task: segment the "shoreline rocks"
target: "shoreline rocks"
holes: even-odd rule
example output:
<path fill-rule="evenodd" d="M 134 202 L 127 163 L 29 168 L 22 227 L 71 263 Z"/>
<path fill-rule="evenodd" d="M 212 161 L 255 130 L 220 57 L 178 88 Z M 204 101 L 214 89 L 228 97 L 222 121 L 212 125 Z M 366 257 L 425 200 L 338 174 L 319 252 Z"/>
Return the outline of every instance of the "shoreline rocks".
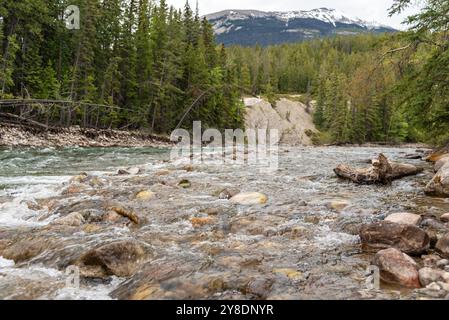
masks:
<path fill-rule="evenodd" d="M 449 161 L 443 165 L 435 175 L 432 180 L 428 183 L 425 189 L 425 193 L 428 195 L 434 196 L 438 196 L 449 197 Z"/>
<path fill-rule="evenodd" d="M 30 129 L 18 125 L 8 124 L 3 124 L 0 127 L 0 146 L 13 147 L 67 147 L 71 146 L 86 147 L 168 147 L 172 145 L 168 137 L 156 136 L 136 131 L 104 130 L 83 128 L 76 126 L 65 128 L 52 129 L 47 131 L 43 129 Z"/>
<path fill-rule="evenodd" d="M 385 282 L 393 284 L 397 284 L 411 288 L 420 288 L 419 276 L 417 264 L 412 258 L 396 249 L 390 248 L 391 249 L 382 250 L 377 253 L 374 258 L 374 264 L 379 267 L 381 279 Z"/>
<path fill-rule="evenodd" d="M 445 258 L 449 258 L 449 233 L 446 233 L 437 243 L 435 247 L 438 252 L 442 254 Z"/>

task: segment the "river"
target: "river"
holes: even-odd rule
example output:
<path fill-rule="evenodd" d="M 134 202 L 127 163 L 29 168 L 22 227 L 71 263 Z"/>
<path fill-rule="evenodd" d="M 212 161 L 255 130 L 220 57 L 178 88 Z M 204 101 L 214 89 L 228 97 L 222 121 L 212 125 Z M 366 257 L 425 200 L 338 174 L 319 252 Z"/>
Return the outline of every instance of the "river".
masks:
<path fill-rule="evenodd" d="M 404 299 L 419 297 L 416 291 L 384 286 L 377 290 L 367 288 L 367 272 L 372 256 L 361 252 L 357 230 L 364 223 L 380 220 L 392 212 L 433 213 L 437 215 L 449 211 L 449 200 L 425 197 L 422 189 L 432 175 L 431 166 L 420 160 L 406 160 L 405 155 L 416 153 L 416 148 L 281 147 L 278 170 L 264 172 L 260 167 L 244 165 L 224 165 L 217 161 L 187 166 L 169 160 L 169 150 L 150 148 L 90 148 L 46 149 L 8 148 L 0 149 L 0 299 L 117 299 L 140 298 L 157 299 L 188 298 L 239 299 Z M 139 242 L 145 250 L 145 261 L 139 264 L 132 276 L 109 275 L 95 279 L 82 279 L 79 287 L 68 287 L 66 271 L 86 251 L 112 241 L 131 239 Z M 336 179 L 332 169 L 342 162 L 362 167 L 381 152 L 385 153 L 390 159 L 426 167 L 424 173 L 396 181 L 388 186 L 359 186 Z M 138 228 L 126 223 L 92 219 L 92 214 L 79 226 L 60 226 L 55 221 L 73 211 L 95 211 L 104 216 L 105 203 L 110 202 L 132 208 L 144 222 Z M 239 206 L 217 196 L 225 188 L 248 192 L 259 192 L 268 196 L 268 202 L 262 205 Z M 70 189 L 69 180 L 83 171 L 96 178 L 85 185 Z M 115 175 L 119 168 L 138 167 L 146 171 L 133 175 Z M 135 195 L 144 190 L 151 190 L 152 198 L 142 203 L 137 201 Z M 9 247 L 15 247 L 15 262 L 2 256 L 1 252 Z M 188 180 L 190 186 L 183 188 L 178 185 L 181 180 Z M 203 219 L 200 227 L 191 221 Z"/>

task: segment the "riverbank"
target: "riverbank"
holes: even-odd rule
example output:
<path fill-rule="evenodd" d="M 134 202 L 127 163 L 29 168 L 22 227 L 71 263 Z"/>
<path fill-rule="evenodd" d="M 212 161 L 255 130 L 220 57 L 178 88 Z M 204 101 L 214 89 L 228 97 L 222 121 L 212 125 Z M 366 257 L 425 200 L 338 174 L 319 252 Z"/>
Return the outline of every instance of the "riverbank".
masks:
<path fill-rule="evenodd" d="M 168 137 L 151 135 L 136 131 L 103 130 L 93 129 L 87 129 L 78 127 L 62 128 L 46 130 L 35 128 L 29 128 L 18 125 L 8 124 L 1 124 L 0 129 L 0 147 L 91 147 L 166 147 L 171 145 L 170 141 Z"/>

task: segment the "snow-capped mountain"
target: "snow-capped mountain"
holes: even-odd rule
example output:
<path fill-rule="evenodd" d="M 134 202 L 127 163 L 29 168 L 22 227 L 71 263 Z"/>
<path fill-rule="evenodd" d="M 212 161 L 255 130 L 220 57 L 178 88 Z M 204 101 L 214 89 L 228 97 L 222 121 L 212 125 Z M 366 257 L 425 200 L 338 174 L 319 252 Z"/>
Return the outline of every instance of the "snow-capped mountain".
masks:
<path fill-rule="evenodd" d="M 366 32 L 374 32 L 379 33 L 396 31 L 394 28 L 374 22 L 367 21 L 354 17 L 349 16 L 338 10 L 325 8 L 313 9 L 315 10 L 303 11 L 275 12 L 266 12 L 254 10 L 227 10 L 205 16 L 213 25 L 218 41 L 227 45 L 231 44 L 250 45 L 258 44 L 263 45 L 302 41 L 309 39 L 334 35 L 348 35 Z"/>

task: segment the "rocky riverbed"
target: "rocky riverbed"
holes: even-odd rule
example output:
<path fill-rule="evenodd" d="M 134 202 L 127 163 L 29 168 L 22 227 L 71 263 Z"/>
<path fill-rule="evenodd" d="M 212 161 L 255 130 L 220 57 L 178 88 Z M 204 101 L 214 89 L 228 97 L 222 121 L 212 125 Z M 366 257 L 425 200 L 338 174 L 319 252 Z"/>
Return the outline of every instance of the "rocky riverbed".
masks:
<path fill-rule="evenodd" d="M 112 130 L 103 130 L 83 128 L 75 126 L 68 128 L 57 128 L 46 130 L 39 128 L 35 128 L 23 127 L 19 125 L 1 123 L 0 128 L 0 147 L 38 147 L 42 148 L 51 147 L 158 147 L 163 146 L 167 147 L 171 145 L 168 137 L 156 136 L 140 132 Z"/>
<path fill-rule="evenodd" d="M 4 149 L 0 151 L 0 298 L 5 299 L 354 299 L 444 299 L 448 294 L 447 246 L 449 199 L 425 196 L 424 188 L 434 174 L 432 165 L 410 156 L 424 153 L 414 148 L 281 147 L 279 170 L 270 171 L 258 166 L 223 165 L 218 154 L 209 153 L 206 163 L 193 165 L 180 161 L 169 161 L 169 151 L 142 148 L 126 149 Z M 362 167 L 381 152 L 392 160 L 422 166 L 425 172 L 382 186 L 354 184 L 337 179 L 332 170 L 340 163 L 358 164 Z M 379 266 L 384 281 L 379 289 L 368 285 L 367 269 L 372 265 Z M 80 288 L 67 286 L 69 270 L 80 270 Z"/>

